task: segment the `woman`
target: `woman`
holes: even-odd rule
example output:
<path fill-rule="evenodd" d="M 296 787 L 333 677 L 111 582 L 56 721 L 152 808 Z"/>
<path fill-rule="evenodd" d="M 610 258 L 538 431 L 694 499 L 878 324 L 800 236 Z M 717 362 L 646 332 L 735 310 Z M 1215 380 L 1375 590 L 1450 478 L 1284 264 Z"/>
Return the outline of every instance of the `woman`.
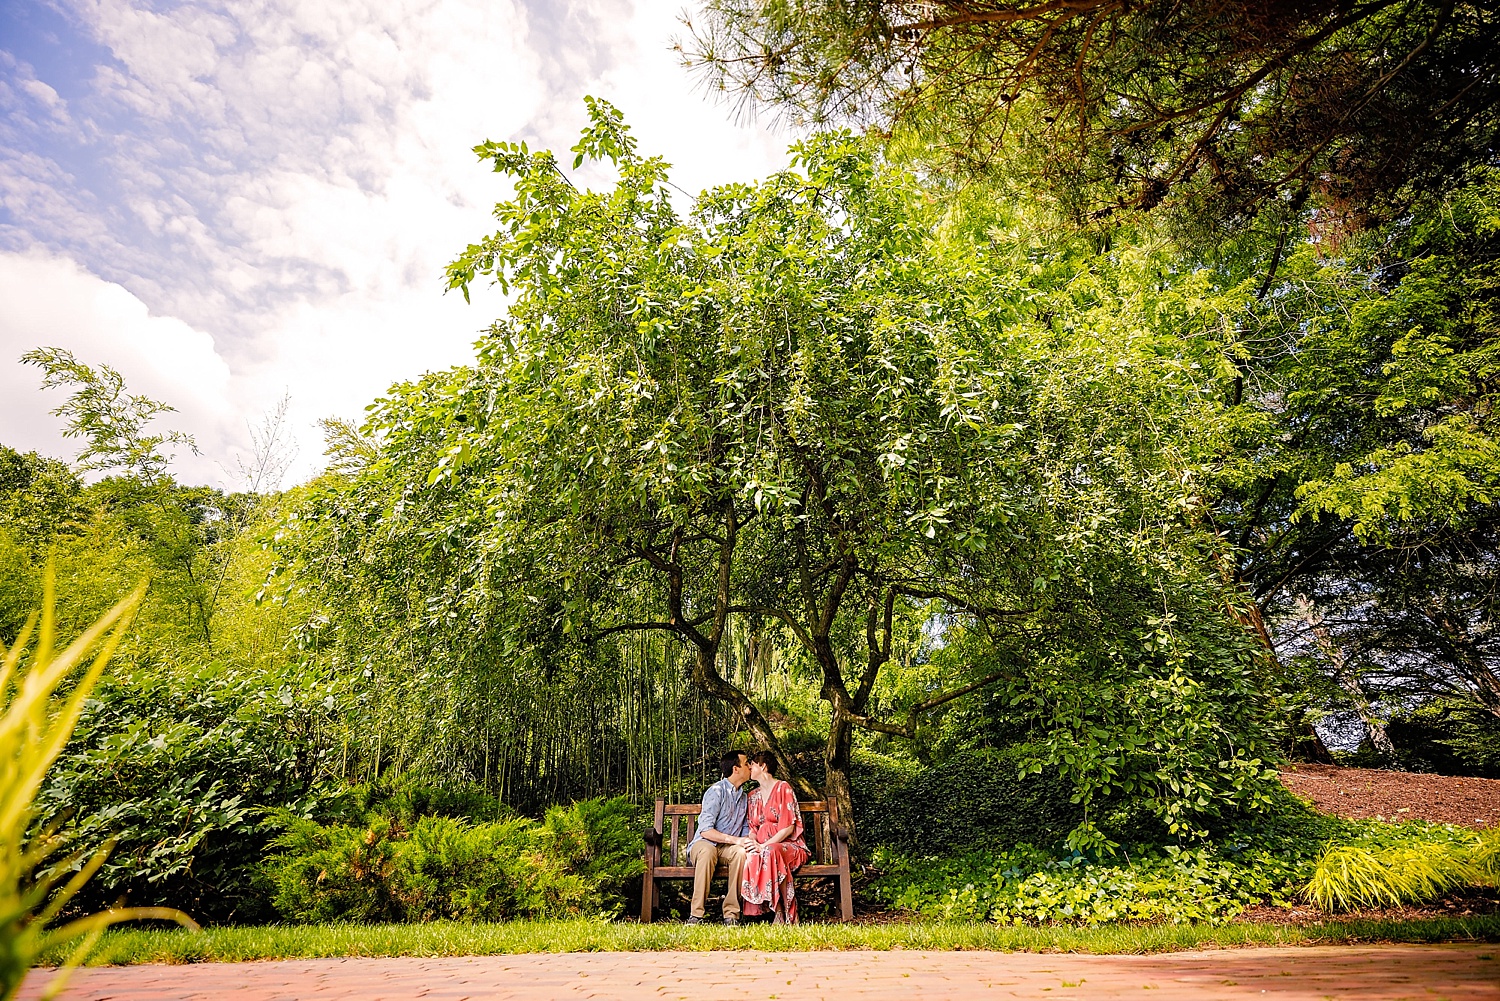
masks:
<path fill-rule="evenodd" d="M 797 916 L 793 872 L 809 858 L 809 852 L 803 840 L 803 824 L 795 793 L 787 782 L 775 779 L 778 766 L 777 757 L 771 752 L 762 750 L 749 758 L 750 776 L 757 784 L 748 801 L 749 835 L 742 875 L 741 904 L 744 915 L 774 913 L 774 923 L 797 923 Z"/>

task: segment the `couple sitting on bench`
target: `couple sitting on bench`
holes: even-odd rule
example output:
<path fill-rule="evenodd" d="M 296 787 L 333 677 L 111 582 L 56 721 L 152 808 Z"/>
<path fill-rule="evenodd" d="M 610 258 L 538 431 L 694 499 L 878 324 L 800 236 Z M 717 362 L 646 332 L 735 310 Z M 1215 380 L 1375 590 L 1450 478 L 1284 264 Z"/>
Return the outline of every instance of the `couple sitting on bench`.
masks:
<path fill-rule="evenodd" d="M 723 861 L 729 877 L 722 910 L 724 924 L 737 925 L 741 915 L 772 914 L 774 923 L 797 923 L 793 872 L 810 857 L 803 837 L 803 823 L 796 796 L 789 783 L 776 779 L 777 760 L 774 754 L 765 750 L 749 756 L 733 750 L 720 756 L 721 780 L 705 791 L 697 831 L 687 853 L 695 871 L 689 924 L 703 923 L 707 895 L 716 864 Z M 752 779 L 757 787 L 747 794 L 743 786 Z"/>

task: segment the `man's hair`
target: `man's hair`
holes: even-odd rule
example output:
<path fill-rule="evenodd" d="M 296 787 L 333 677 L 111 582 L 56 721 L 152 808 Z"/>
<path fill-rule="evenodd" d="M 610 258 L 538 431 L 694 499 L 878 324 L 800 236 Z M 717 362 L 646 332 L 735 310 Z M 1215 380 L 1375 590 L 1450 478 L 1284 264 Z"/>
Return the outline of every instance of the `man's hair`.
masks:
<path fill-rule="evenodd" d="M 763 766 L 772 777 L 776 777 L 778 769 L 778 760 L 776 755 L 772 752 L 768 750 L 762 750 L 751 756 L 750 760 Z"/>
<path fill-rule="evenodd" d="M 721 776 L 725 778 L 729 777 L 735 769 L 739 766 L 741 757 L 745 756 L 745 752 L 737 750 L 724 751 L 719 760 L 720 766 Z"/>

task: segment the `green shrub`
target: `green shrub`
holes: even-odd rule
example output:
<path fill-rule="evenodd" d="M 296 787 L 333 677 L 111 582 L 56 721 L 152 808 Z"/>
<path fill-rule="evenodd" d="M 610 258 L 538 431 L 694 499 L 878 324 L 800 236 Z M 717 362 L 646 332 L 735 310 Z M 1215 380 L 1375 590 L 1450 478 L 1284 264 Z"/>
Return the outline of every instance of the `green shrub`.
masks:
<path fill-rule="evenodd" d="M 425 785 L 414 785 L 399 790 L 392 796 L 388 807 L 398 816 L 410 821 L 429 816 L 457 818 L 480 822 L 504 820 L 513 816 L 514 812 L 496 797 L 474 783 L 452 786 L 437 787 Z"/>
<path fill-rule="evenodd" d="M 886 856 L 877 861 L 886 871 L 872 888 L 874 895 L 893 907 L 927 917 L 955 920 L 989 920 L 1008 924 L 1065 922 L 1087 924 L 1115 921 L 1226 921 L 1258 901 L 1282 899 L 1281 888 L 1287 886 L 1285 866 L 1263 853 L 1233 857 L 1216 847 L 1150 849 L 1116 861 L 1103 862 L 1075 853 L 1061 855 L 1023 846 L 998 855 L 972 854 L 945 860 L 916 860 Z"/>
<path fill-rule="evenodd" d="M 282 853 L 271 858 L 266 870 L 274 886 L 274 902 L 278 911 L 291 919 L 308 922 L 352 921 L 367 922 L 399 920 L 402 913 L 391 886 L 397 867 L 397 844 L 404 834 L 399 825 L 381 817 L 364 829 L 340 825 L 326 826 L 286 815 L 286 830 L 271 843 Z"/>
<path fill-rule="evenodd" d="M 314 818 L 327 823 L 340 823 L 358 826 L 380 817 L 397 820 L 409 827 L 423 817 L 436 816 L 484 822 L 508 819 L 516 813 L 481 786 L 473 783 L 461 783 L 437 786 L 402 775 L 396 779 L 382 778 L 374 782 L 346 786 L 322 802 Z"/>
<path fill-rule="evenodd" d="M 591 882 L 568 866 L 567 860 L 547 850 L 534 823 L 523 818 L 476 824 L 445 817 L 425 817 L 416 824 L 401 852 L 392 884 L 403 909 L 398 919 L 413 921 L 444 919 L 463 921 L 497 921 L 517 917 L 574 914 L 587 911 Z"/>
<path fill-rule="evenodd" d="M 587 800 L 549 810 L 542 823 L 519 817 L 476 823 L 457 817 L 424 816 L 408 827 L 402 820 L 376 815 L 364 827 L 342 824 L 323 825 L 290 816 L 263 869 L 275 888 L 275 906 L 286 918 L 301 922 L 358 921 L 495 921 L 513 918 L 616 914 L 623 905 L 623 884 L 642 871 L 634 809 L 624 798 Z"/>
<path fill-rule="evenodd" d="M 1399 763 L 1408 770 L 1500 779 L 1500 719 L 1476 706 L 1442 700 L 1433 700 L 1417 708 L 1397 714 L 1387 725 L 1387 731 L 1396 748 Z"/>
<path fill-rule="evenodd" d="M 38 825 L 53 827 L 81 857 L 71 864 L 76 868 L 106 843 L 115 845 L 107 861 L 75 901 L 79 909 L 104 909 L 123 896 L 133 905 L 180 905 L 208 922 L 265 920 L 273 917 L 268 888 L 258 880 L 255 865 L 278 830 L 268 811 L 286 808 L 303 815 L 319 812 L 324 791 L 315 781 L 327 766 L 331 747 L 306 736 L 316 723 L 337 711 L 330 688 L 306 677 L 228 672 L 206 668 L 192 674 L 143 672 L 102 684 L 87 702 L 74 734 L 37 798 Z"/>
<path fill-rule="evenodd" d="M 869 892 L 890 906 L 931 917 L 1028 923 L 1064 922 L 1093 923 L 1116 920 L 1222 921 L 1259 902 L 1289 902 L 1306 885 L 1327 844 L 1356 838 L 1371 825 L 1322 815 L 1281 787 L 1268 810 L 1222 816 L 1211 839 L 1177 846 L 1143 839 L 1107 858 L 1092 858 L 1080 853 L 1023 846 L 1004 851 L 969 851 L 938 858 L 887 850 L 876 851 L 874 861 L 881 873 Z M 1161 824 L 1139 810 L 1109 820 L 1121 830 L 1134 826 L 1151 835 L 1162 834 Z"/>
<path fill-rule="evenodd" d="M 1020 762 L 1028 755 L 1024 746 L 1000 750 L 985 749 L 960 752 L 930 768 L 866 752 L 857 757 L 855 775 L 858 833 L 864 849 L 884 848 L 899 854 L 942 856 L 983 848 L 1006 849 L 1019 844 L 1059 844 L 1082 819 L 1083 810 L 1070 802 L 1072 787 L 1050 771 L 1019 778 Z"/>
<path fill-rule="evenodd" d="M 546 812 L 538 838 L 549 853 L 583 881 L 584 890 L 582 905 L 589 913 L 617 914 L 626 904 L 623 894 L 625 881 L 644 872 L 641 835 L 644 818 L 626 798 L 618 797 L 610 799 L 597 798 L 578 801 L 568 806 L 554 806 Z"/>

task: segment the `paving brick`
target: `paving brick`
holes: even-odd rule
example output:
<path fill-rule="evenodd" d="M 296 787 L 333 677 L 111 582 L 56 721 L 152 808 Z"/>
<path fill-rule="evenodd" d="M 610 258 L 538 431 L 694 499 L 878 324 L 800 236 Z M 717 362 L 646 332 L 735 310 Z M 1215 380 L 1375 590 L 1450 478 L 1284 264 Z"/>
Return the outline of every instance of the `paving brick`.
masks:
<path fill-rule="evenodd" d="M 544 954 L 496 957 L 317 960 L 102 968 L 77 971 L 61 1001 L 488 1001 L 566 1001 L 587 998 L 635 1001 L 714 997 L 731 1001 L 966 1001 L 1014 998 L 1085 1001 L 1126 998 L 1165 1001 L 1256 998 L 1265 1001 L 1500 1001 L 1500 947 L 1469 945 L 1253 949 L 1112 957 L 984 952 L 925 953 L 852 951 L 769 954 L 744 952 Z M 51 971 L 34 971 L 21 991 L 22 1001 L 36 1001 Z"/>

